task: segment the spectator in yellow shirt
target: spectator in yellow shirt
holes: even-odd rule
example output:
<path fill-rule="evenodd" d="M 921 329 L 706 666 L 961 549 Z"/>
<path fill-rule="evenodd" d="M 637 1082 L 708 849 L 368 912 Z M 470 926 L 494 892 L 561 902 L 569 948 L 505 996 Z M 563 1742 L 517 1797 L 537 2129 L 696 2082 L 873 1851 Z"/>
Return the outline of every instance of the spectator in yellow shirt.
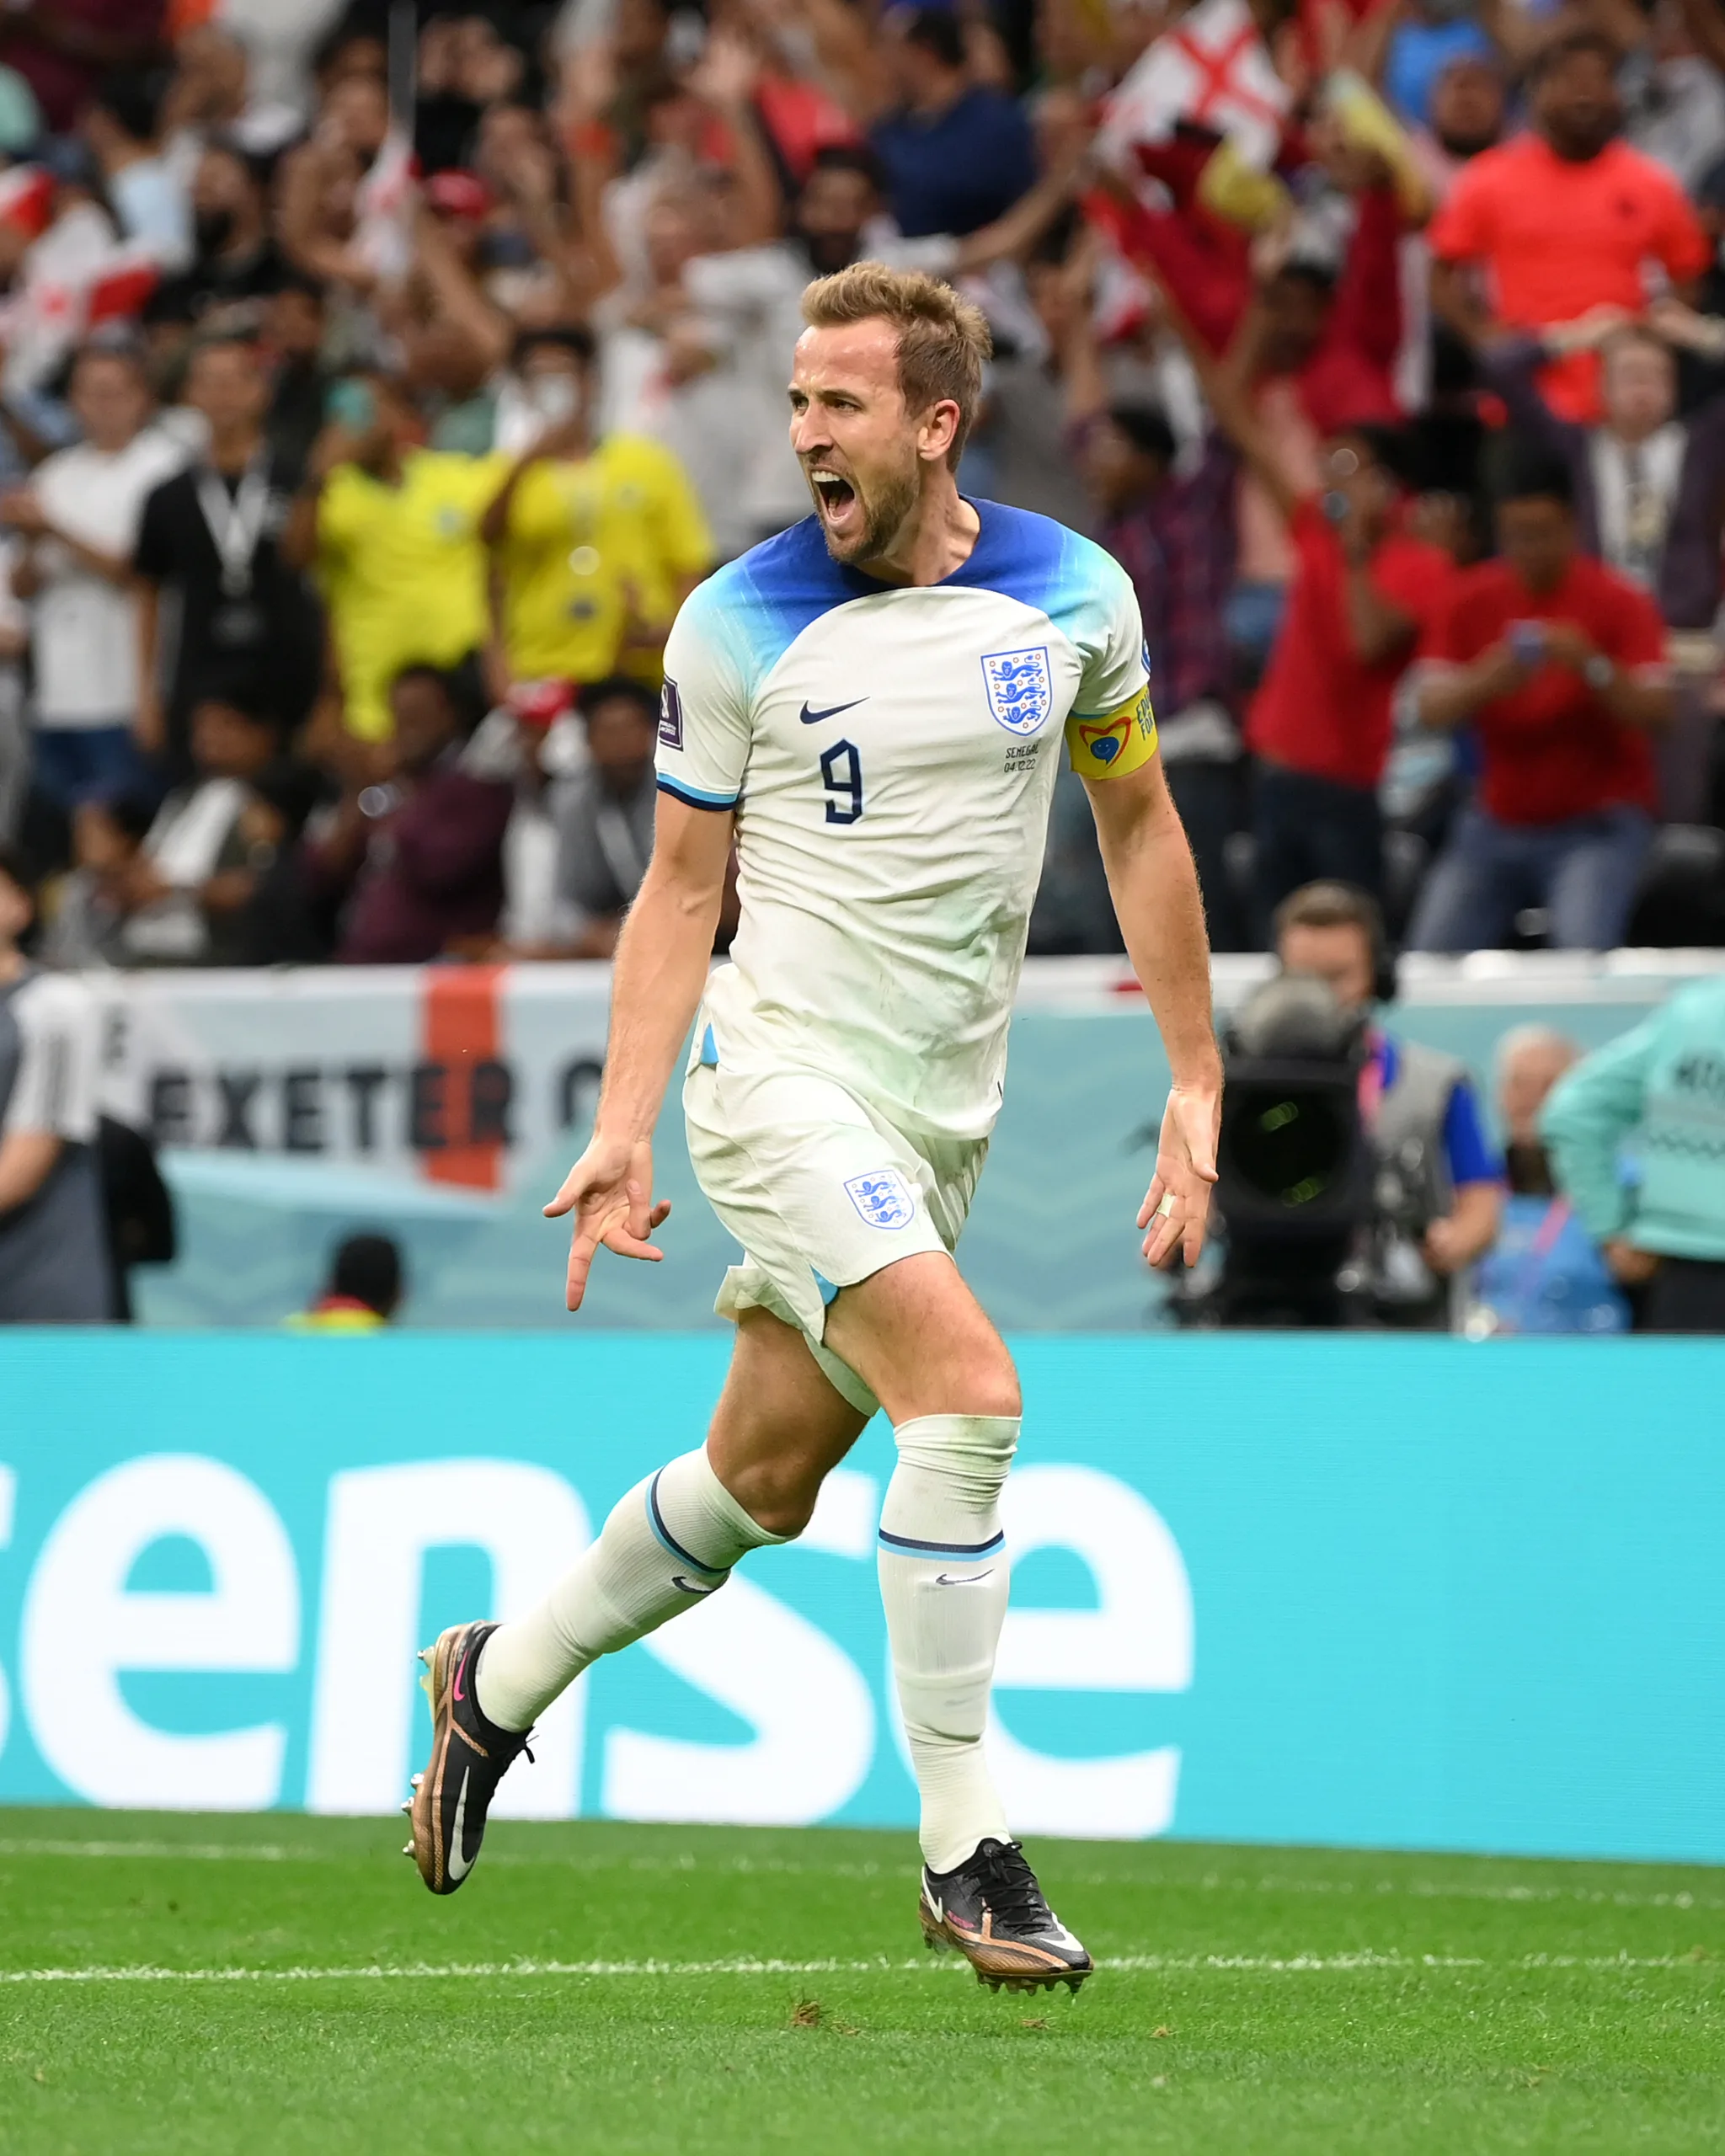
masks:
<path fill-rule="evenodd" d="M 623 670 L 657 685 L 664 639 L 681 601 L 715 563 L 713 538 L 691 481 L 672 452 L 649 439 L 619 433 L 593 438 L 594 340 L 583 327 L 524 332 L 515 348 L 515 423 L 531 433 L 484 514 L 481 532 L 494 552 L 492 591 L 495 630 L 512 679 L 592 682 Z"/>
<path fill-rule="evenodd" d="M 296 502 L 284 541 L 291 558 L 315 569 L 328 608 L 348 732 L 366 742 L 387 741 L 392 731 L 387 687 L 404 667 L 419 663 L 448 668 L 485 645 L 489 631 L 486 554 L 478 524 L 508 466 L 500 460 L 423 449 L 419 415 L 403 387 L 386 376 L 354 376 L 339 383 L 331 398 L 331 419 L 312 454 L 310 478 Z"/>

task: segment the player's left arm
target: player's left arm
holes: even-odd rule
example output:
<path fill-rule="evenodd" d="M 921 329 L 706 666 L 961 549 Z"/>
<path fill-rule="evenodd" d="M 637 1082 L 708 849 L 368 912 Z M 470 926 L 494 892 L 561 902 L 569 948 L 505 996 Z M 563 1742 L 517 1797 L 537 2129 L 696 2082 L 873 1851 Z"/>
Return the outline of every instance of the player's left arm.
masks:
<path fill-rule="evenodd" d="M 1089 795 L 1113 901 L 1130 957 L 1154 1014 L 1170 1062 L 1172 1082 L 1162 1126 L 1155 1175 L 1138 1219 L 1149 1262 L 1162 1267 L 1180 1250 L 1190 1266 L 1203 1247 L 1220 1123 L 1222 1072 L 1212 1019 L 1208 940 L 1193 857 L 1162 768 L 1146 689 L 1112 718 L 1068 722 L 1072 758 Z M 1112 740 L 1118 744 L 1108 755 L 1097 754 Z"/>

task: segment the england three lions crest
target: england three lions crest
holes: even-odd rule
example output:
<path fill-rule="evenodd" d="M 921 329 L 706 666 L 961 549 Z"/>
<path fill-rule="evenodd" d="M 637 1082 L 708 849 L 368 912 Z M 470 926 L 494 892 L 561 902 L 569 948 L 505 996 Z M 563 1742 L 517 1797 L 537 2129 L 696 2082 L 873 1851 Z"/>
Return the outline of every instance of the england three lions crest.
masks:
<path fill-rule="evenodd" d="M 844 1187 L 859 1215 L 872 1227 L 889 1231 L 908 1225 L 916 1215 L 915 1196 L 901 1174 L 889 1168 L 847 1180 Z"/>
<path fill-rule="evenodd" d="M 1007 730 L 1020 737 L 1033 734 L 1045 723 L 1052 711 L 1054 698 L 1049 655 L 1045 647 L 985 654 L 981 660 L 990 709 L 996 722 Z"/>

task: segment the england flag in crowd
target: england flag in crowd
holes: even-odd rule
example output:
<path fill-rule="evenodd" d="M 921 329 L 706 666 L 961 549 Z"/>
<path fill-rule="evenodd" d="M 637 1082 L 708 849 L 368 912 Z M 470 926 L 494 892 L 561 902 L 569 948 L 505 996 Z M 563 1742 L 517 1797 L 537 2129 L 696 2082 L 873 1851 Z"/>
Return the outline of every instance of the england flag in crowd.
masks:
<path fill-rule="evenodd" d="M 1274 157 L 1291 102 L 1291 92 L 1277 73 L 1247 0 L 1199 0 L 1199 3 L 1150 45 L 1107 102 L 1097 144 L 1099 155 L 1117 171 L 1132 172 L 1136 147 L 1167 141 L 1179 123 L 1204 129 L 1229 141 L 1247 163 L 1266 170 Z"/>

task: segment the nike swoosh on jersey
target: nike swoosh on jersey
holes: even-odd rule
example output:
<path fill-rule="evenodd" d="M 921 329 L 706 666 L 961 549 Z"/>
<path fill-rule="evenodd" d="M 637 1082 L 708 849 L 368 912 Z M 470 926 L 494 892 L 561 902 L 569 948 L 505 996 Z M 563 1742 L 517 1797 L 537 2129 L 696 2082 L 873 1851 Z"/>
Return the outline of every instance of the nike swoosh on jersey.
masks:
<path fill-rule="evenodd" d="M 448 1877 L 453 1881 L 464 1878 L 471 1865 L 464 1853 L 464 1825 L 467 1781 L 464 1776 L 456 1809 L 451 1841 L 446 1855 L 446 1868 Z"/>
<path fill-rule="evenodd" d="M 799 716 L 801 723 L 806 726 L 819 723 L 853 708 L 868 698 L 864 697 L 820 710 L 812 710 L 806 702 L 803 704 Z"/>
<path fill-rule="evenodd" d="M 943 1573 L 937 1576 L 935 1583 L 943 1586 L 960 1586 L 982 1583 L 991 1577 L 992 1572 L 992 1568 L 980 1574 L 955 1577 Z"/>

